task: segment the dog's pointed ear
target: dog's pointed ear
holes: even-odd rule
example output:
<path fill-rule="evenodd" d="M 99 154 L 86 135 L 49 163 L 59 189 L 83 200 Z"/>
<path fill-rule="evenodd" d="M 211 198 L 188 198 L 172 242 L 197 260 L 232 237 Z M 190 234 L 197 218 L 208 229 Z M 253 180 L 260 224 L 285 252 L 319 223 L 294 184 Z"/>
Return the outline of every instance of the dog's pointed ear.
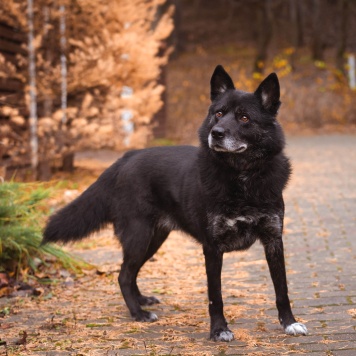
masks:
<path fill-rule="evenodd" d="M 211 83 L 211 101 L 213 101 L 220 95 L 224 93 L 228 90 L 235 89 L 234 83 L 229 75 L 221 65 L 218 65 L 215 69 L 211 78 L 210 85 Z"/>
<path fill-rule="evenodd" d="M 274 115 L 277 114 L 279 108 L 281 103 L 279 99 L 280 99 L 280 90 L 279 81 L 276 73 L 272 73 L 264 79 L 255 92 L 255 94 L 260 101 L 264 109 Z"/>

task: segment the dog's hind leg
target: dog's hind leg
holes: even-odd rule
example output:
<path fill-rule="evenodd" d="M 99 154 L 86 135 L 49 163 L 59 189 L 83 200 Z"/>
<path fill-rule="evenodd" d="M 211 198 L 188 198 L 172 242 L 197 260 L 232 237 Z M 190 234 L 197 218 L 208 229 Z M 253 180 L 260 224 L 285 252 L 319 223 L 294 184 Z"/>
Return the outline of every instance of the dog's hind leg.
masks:
<path fill-rule="evenodd" d="M 152 257 L 157 251 L 166 239 L 168 236 L 169 232 L 160 230 L 156 230 L 154 233 L 153 237 L 149 246 L 146 253 L 143 264 L 142 265 Z M 142 295 L 136 283 L 136 292 L 138 296 L 138 300 L 140 305 L 151 305 L 160 303 L 160 302 L 157 298 L 153 296 L 149 297 Z M 136 278 L 137 280 L 137 276 L 136 274 Z"/>
<path fill-rule="evenodd" d="M 141 308 L 141 305 L 148 304 L 153 304 L 159 302 L 158 300 L 152 297 L 146 297 L 142 296 L 137 286 L 136 279 L 140 269 L 143 265 L 157 250 L 166 238 L 168 234 L 164 236 L 158 236 L 152 232 L 153 229 L 143 221 L 137 220 L 132 221 L 121 236 L 121 241 L 124 255 L 123 262 L 119 276 L 119 284 L 126 304 L 133 318 L 137 321 L 155 321 L 158 319 L 156 314 L 146 311 Z"/>

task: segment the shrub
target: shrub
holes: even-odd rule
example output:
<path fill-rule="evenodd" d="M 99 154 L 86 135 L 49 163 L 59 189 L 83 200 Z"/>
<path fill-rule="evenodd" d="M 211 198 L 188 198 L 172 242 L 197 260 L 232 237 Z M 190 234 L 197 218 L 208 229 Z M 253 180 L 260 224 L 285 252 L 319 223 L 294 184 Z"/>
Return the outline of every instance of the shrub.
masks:
<path fill-rule="evenodd" d="M 35 272 L 39 261 L 46 265 L 49 256 L 54 256 L 57 262 L 63 267 L 74 271 L 78 271 L 84 266 L 84 262 L 80 261 L 58 247 L 53 245 L 41 245 L 42 236 L 41 227 L 49 211 L 48 204 L 46 206 L 46 201 L 50 193 L 50 189 L 39 183 L 25 183 L 5 182 L 0 184 L 0 271 L 6 271 L 12 273 L 18 278 L 25 271 L 30 271 Z"/>

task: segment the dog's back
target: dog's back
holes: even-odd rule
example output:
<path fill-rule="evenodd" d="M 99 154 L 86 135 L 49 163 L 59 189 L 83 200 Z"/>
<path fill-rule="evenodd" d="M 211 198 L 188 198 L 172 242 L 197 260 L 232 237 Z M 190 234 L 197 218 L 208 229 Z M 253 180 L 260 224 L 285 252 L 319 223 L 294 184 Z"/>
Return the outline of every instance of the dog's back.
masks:
<path fill-rule="evenodd" d="M 125 237 L 122 233 L 128 221 L 132 219 L 136 219 L 149 221 L 149 225 L 166 230 L 179 229 L 196 236 L 196 232 L 199 221 L 192 219 L 196 214 L 191 211 L 191 203 L 200 199 L 201 190 L 199 184 L 198 153 L 198 148 L 190 146 L 177 146 L 175 147 L 159 147 L 142 150 L 127 158 L 123 157 L 120 171 L 116 173 L 115 187 L 112 197 L 112 210 L 115 215 L 114 226 L 122 242 Z"/>
<path fill-rule="evenodd" d="M 66 242 L 79 240 L 100 229 L 108 223 L 113 223 L 120 239 L 128 221 L 135 218 L 155 220 L 157 225 L 171 229 L 182 229 L 194 235 L 195 223 L 188 218 L 194 214 L 189 213 L 189 202 L 199 200 L 198 175 L 198 148 L 191 146 L 179 146 L 177 147 L 158 147 L 141 150 L 130 151 L 110 167 L 79 197 L 51 217 L 44 231 L 44 238 L 43 243 L 52 242 Z"/>

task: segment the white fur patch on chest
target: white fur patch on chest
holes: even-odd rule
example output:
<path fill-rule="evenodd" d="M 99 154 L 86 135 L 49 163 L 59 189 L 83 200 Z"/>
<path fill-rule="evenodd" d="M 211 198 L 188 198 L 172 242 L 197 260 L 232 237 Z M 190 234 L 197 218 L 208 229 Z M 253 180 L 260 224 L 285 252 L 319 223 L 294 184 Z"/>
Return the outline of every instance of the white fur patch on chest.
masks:
<path fill-rule="evenodd" d="M 228 216 L 216 214 L 209 214 L 208 218 L 209 232 L 210 230 L 212 240 L 217 244 L 218 249 L 223 252 L 227 252 L 239 250 L 247 250 L 258 238 L 262 238 L 266 234 L 274 236 L 279 236 L 282 232 L 282 219 L 277 214 L 260 212 L 255 210 L 252 214 L 248 215 L 236 214 L 235 216 L 231 215 Z"/>
<path fill-rule="evenodd" d="M 213 229 L 215 233 L 223 233 L 229 230 L 233 230 L 238 229 L 239 223 L 247 224 L 251 226 L 257 225 L 263 221 L 263 224 L 270 228 L 275 229 L 280 232 L 282 228 L 282 222 L 280 218 L 277 214 L 271 214 L 257 213 L 253 215 L 238 215 L 234 217 L 227 217 L 223 215 L 210 215 L 209 220 L 212 225 Z"/>

